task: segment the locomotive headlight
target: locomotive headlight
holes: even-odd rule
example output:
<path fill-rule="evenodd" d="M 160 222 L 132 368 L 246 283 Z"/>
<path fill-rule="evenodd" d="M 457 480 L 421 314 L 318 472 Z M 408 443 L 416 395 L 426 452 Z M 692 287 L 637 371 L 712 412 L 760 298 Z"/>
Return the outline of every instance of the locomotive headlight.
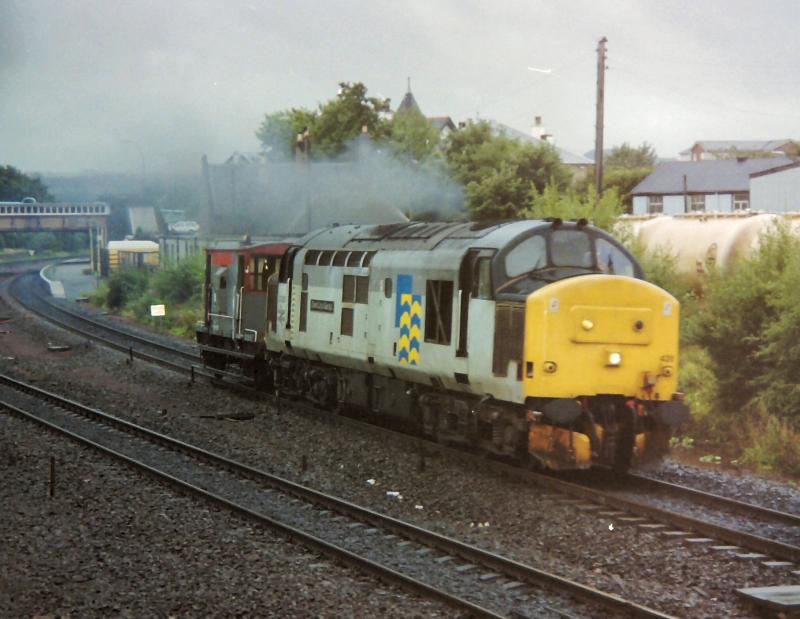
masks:
<path fill-rule="evenodd" d="M 607 365 L 613 367 L 617 367 L 621 365 L 622 357 L 619 352 L 614 351 L 608 353 L 607 361 Z"/>

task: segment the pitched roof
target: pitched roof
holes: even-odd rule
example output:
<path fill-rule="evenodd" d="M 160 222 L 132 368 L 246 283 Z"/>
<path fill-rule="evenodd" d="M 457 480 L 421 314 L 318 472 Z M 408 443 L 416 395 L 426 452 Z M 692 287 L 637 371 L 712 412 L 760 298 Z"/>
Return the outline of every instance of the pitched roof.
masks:
<path fill-rule="evenodd" d="M 413 109 L 421 113 L 421 111 L 412 93 L 409 89 L 404 96 L 402 100 L 397 109 L 398 113 L 401 110 L 408 110 Z"/>
<path fill-rule="evenodd" d="M 723 140 L 711 141 L 697 141 L 688 149 L 681 152 L 681 154 L 687 154 L 697 146 L 700 146 L 705 152 L 724 152 L 732 150 L 746 152 L 772 152 L 792 141 L 788 139 L 780 139 L 778 140 L 735 140 L 727 141 Z"/>
<path fill-rule="evenodd" d="M 684 190 L 684 176 L 686 180 L 686 191 L 690 193 L 741 192 L 749 191 L 749 178 L 751 174 L 791 164 L 792 160 L 785 157 L 772 157 L 770 158 L 714 160 L 700 161 L 670 161 L 659 164 L 654 171 L 636 186 L 632 191 L 632 195 L 671 194 L 682 194 Z"/>
<path fill-rule="evenodd" d="M 549 144 L 554 147 L 560 158 L 562 163 L 566 165 L 592 165 L 593 161 L 584 156 L 569 152 L 558 147 L 549 142 L 539 139 L 531 135 L 494 120 L 488 119 L 482 119 L 489 124 L 494 135 L 504 134 L 509 137 L 516 140 L 529 143 L 536 145 Z"/>
<path fill-rule="evenodd" d="M 432 116 L 434 117 L 428 117 L 428 122 L 440 132 L 446 128 L 452 131 L 456 130 L 456 126 L 450 116 Z"/>

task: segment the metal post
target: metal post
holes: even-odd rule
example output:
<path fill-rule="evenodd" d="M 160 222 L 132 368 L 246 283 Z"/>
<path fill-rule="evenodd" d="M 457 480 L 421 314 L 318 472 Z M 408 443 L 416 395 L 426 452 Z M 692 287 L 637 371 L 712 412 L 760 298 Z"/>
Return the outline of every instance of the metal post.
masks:
<path fill-rule="evenodd" d="M 597 90 L 596 113 L 595 168 L 595 181 L 596 201 L 599 202 L 602 191 L 603 167 L 604 97 L 604 76 L 606 61 L 606 49 L 607 37 L 602 37 L 599 42 L 597 50 L 598 54 L 597 69 Z"/>
<path fill-rule="evenodd" d="M 49 497 L 52 498 L 54 497 L 55 487 L 55 458 L 51 456 L 49 466 Z"/>

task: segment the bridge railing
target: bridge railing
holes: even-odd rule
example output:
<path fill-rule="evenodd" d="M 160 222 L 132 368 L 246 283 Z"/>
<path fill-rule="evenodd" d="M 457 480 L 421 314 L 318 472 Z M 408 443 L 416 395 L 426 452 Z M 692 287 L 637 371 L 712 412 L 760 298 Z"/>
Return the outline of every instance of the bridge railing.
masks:
<path fill-rule="evenodd" d="M 52 216 L 62 217 L 69 216 L 106 216 L 110 214 L 109 206 L 105 203 L 32 203 L 10 202 L 0 202 L 0 215 L 25 216 L 41 217 Z"/>

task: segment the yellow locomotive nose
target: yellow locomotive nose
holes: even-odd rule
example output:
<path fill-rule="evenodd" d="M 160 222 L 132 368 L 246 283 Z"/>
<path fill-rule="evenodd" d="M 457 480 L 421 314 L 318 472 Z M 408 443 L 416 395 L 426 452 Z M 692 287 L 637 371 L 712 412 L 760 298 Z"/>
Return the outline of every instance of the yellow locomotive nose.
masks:
<path fill-rule="evenodd" d="M 672 368 L 677 365 L 678 346 L 679 305 L 671 295 L 647 282 L 629 277 L 601 275 L 587 275 L 563 280 L 542 288 L 529 295 L 526 301 L 524 355 L 525 363 L 535 371 L 525 373 L 524 386 L 525 397 L 546 398 L 571 398 L 604 394 L 639 398 L 645 400 L 668 400 L 677 389 L 677 379 Z M 645 377 L 655 378 L 653 385 Z"/>

